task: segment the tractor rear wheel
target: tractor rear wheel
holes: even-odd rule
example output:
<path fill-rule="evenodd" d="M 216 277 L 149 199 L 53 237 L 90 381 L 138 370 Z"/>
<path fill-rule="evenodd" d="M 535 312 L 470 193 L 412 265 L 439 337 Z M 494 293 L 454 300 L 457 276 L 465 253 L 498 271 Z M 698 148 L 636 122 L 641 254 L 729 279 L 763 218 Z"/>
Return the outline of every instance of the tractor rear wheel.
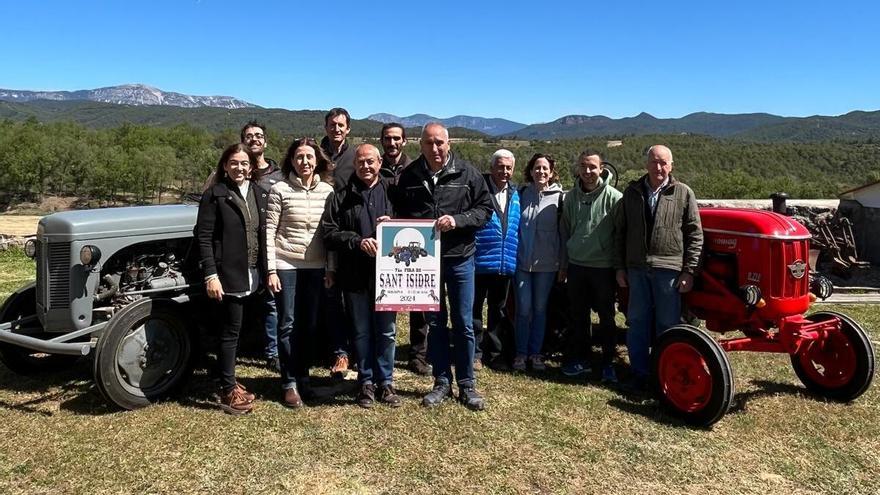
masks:
<path fill-rule="evenodd" d="M 720 420 L 730 407 L 734 393 L 734 385 L 732 369 L 726 354 L 714 339 L 694 326 L 682 324 L 672 327 L 659 336 L 652 352 L 652 358 L 657 394 L 663 407 L 690 424 L 698 426 L 708 426 Z"/>
<path fill-rule="evenodd" d="M 841 323 L 841 331 L 830 333 L 825 339 L 811 342 L 797 354 L 791 355 L 791 360 L 795 373 L 808 390 L 816 394 L 833 400 L 845 402 L 851 401 L 863 394 L 869 386 L 873 378 L 875 366 L 875 353 L 868 336 L 864 329 L 850 317 L 837 312 L 823 311 L 808 316 L 809 320 L 816 322 L 839 319 Z"/>

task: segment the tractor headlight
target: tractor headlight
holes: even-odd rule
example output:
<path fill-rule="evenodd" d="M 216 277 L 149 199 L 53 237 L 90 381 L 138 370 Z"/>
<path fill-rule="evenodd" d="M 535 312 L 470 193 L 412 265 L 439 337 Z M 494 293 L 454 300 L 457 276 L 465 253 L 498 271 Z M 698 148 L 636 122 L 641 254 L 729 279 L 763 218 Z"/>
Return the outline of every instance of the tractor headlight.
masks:
<path fill-rule="evenodd" d="M 99 262 L 101 257 L 101 253 L 100 249 L 96 246 L 91 245 L 83 246 L 80 252 L 80 260 L 82 265 L 87 266 L 93 265 Z"/>
<path fill-rule="evenodd" d="M 36 241 L 33 239 L 28 239 L 24 245 L 24 251 L 26 255 L 30 258 L 35 258 L 37 249 L 36 248 Z"/>
<path fill-rule="evenodd" d="M 744 302 L 749 306 L 757 306 L 762 299 L 762 295 L 761 291 L 759 287 L 754 285 L 746 285 L 740 288 L 740 292 Z"/>
<path fill-rule="evenodd" d="M 810 286 L 810 292 L 820 299 L 824 300 L 831 296 L 833 292 L 833 284 L 828 278 L 821 275 L 811 275 Z"/>

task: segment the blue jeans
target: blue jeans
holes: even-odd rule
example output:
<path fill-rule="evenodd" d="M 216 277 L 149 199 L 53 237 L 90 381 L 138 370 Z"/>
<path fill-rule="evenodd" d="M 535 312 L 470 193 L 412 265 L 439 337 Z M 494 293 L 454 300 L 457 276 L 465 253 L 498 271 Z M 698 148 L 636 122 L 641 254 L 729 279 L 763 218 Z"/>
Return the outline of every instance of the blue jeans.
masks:
<path fill-rule="evenodd" d="M 277 270 L 281 285 L 281 292 L 276 294 L 280 323 L 278 329 L 278 345 L 282 384 L 282 388 L 287 389 L 291 388 L 299 381 L 307 380 L 311 364 L 313 341 L 317 320 L 320 295 L 323 287 L 324 269 Z"/>
<path fill-rule="evenodd" d="M 269 358 L 278 356 L 277 334 L 278 320 L 277 307 L 274 294 L 270 291 L 266 289 L 266 293 L 262 296 L 263 300 L 259 302 L 264 318 L 266 342 L 266 346 L 264 351 L 264 355 Z"/>
<path fill-rule="evenodd" d="M 395 326 L 396 312 L 375 312 L 375 294 L 371 291 L 363 292 L 344 292 L 345 299 L 354 330 L 354 345 L 358 368 L 358 381 L 362 384 L 375 384 L 379 386 L 391 385 L 394 364 L 396 331 Z"/>
<path fill-rule="evenodd" d="M 681 321 L 681 297 L 676 286 L 676 282 L 680 272 L 675 270 L 651 268 L 628 268 L 627 279 L 630 290 L 628 312 L 629 329 L 627 333 L 627 344 L 632 370 L 637 377 L 649 377 L 649 351 L 653 338 Z"/>
<path fill-rule="evenodd" d="M 428 325 L 428 356 L 433 368 L 435 382 L 450 384 L 453 380 L 449 343 L 450 335 L 446 329 L 447 321 L 451 315 L 457 384 L 462 387 L 472 387 L 475 383 L 473 363 L 475 350 L 475 341 L 473 328 L 472 311 L 474 296 L 474 257 L 441 258 L 441 269 L 443 285 L 440 293 L 441 307 L 440 312 L 424 312 L 425 318 Z M 447 311 L 446 300 L 448 294 L 451 312 Z"/>
<path fill-rule="evenodd" d="M 557 274 L 553 272 L 528 272 L 518 269 L 515 274 L 516 313 L 515 334 L 516 353 L 520 356 L 527 356 L 540 354 L 542 349 L 546 326 L 548 298 Z"/>

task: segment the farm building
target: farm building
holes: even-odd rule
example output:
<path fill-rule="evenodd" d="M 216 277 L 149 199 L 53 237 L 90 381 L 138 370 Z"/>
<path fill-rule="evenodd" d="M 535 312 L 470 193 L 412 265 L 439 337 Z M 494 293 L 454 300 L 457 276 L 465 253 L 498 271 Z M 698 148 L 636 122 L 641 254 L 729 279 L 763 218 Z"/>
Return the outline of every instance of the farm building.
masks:
<path fill-rule="evenodd" d="M 839 195 L 840 200 L 839 211 L 841 215 L 848 218 L 852 221 L 856 244 L 860 258 L 875 264 L 880 263 L 880 236 L 875 234 L 880 231 L 880 181 L 876 181 L 844 192 Z"/>

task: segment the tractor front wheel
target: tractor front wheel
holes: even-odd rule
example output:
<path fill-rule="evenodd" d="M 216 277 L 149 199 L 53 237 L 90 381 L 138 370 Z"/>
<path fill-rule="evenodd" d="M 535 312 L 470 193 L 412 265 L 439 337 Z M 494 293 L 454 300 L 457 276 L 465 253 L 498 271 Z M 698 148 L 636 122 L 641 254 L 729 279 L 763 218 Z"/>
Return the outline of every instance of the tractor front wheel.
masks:
<path fill-rule="evenodd" d="M 833 400 L 845 402 L 851 401 L 863 394 L 869 386 L 873 378 L 875 366 L 875 354 L 867 333 L 858 323 L 844 314 L 823 310 L 807 317 L 810 321 L 817 322 L 838 319 L 841 323 L 840 331 L 829 333 L 826 338 L 814 341 L 803 347 L 800 352 L 790 356 L 795 373 L 808 390 L 816 394 Z"/>
<path fill-rule="evenodd" d="M 652 352 L 652 361 L 658 396 L 663 407 L 690 424 L 700 426 L 708 426 L 720 420 L 730 407 L 734 393 L 734 385 L 732 369 L 726 354 L 714 339 L 697 328 L 690 325 L 680 324 L 669 329 L 659 336 Z"/>
<path fill-rule="evenodd" d="M 70 367 L 78 360 L 79 356 L 71 355 L 49 354 L 5 343 L 0 343 L 0 361 L 9 369 L 15 373 L 22 375 L 31 375 L 62 370 Z M 36 310 L 36 284 L 32 282 L 10 295 L 0 309 L 0 322 L 12 322 L 30 316 L 35 316 Z M 43 329 L 39 321 L 34 318 L 28 325 L 41 333 Z M 32 331 L 28 333 L 33 336 L 39 336 L 39 334 Z M 45 335 L 46 340 L 52 335 Z M 17 331 L 14 327 L 13 332 Z"/>

